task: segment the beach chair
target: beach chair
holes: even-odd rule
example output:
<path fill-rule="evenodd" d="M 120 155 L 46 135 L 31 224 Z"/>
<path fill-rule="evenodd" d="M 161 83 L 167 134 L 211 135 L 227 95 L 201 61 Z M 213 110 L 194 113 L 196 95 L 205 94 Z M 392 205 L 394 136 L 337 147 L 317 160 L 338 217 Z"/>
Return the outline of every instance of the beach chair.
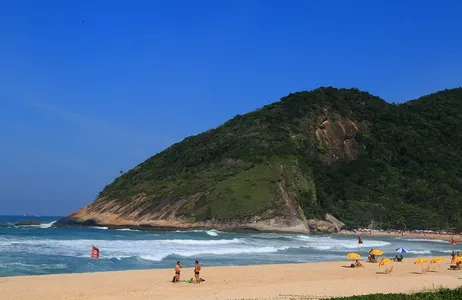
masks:
<path fill-rule="evenodd" d="M 425 273 L 431 271 L 431 265 L 430 264 L 425 268 L 424 268 L 422 272 Z"/>
<path fill-rule="evenodd" d="M 394 266 L 390 266 L 390 268 L 387 268 L 385 271 L 386 274 L 390 274 L 393 270 Z"/>

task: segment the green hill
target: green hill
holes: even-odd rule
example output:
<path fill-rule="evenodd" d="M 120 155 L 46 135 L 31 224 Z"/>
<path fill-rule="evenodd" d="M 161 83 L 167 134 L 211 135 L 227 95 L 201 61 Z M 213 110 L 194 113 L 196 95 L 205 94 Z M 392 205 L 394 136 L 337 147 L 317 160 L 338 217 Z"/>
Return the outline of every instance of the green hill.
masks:
<path fill-rule="evenodd" d="M 379 98 L 356 89 L 337 89 L 329 87 L 290 94 L 279 101 L 250 113 L 236 116 L 217 128 L 185 139 L 148 159 L 106 186 L 94 202 L 60 221 L 56 225 L 91 223 L 110 225 L 150 225 L 160 227 L 214 227 L 267 229 L 284 228 L 302 232 L 308 225 L 307 219 L 322 219 L 326 213 L 331 213 L 349 226 L 368 226 L 372 220 L 376 226 L 389 228 L 428 229 L 462 227 L 461 211 L 462 199 L 462 88 L 441 91 L 403 104 L 390 104 Z"/>

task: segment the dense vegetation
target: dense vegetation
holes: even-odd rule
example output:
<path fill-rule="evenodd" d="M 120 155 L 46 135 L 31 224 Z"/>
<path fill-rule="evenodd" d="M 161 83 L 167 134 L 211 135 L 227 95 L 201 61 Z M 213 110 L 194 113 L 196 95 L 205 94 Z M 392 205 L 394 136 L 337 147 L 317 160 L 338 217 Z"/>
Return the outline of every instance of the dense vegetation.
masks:
<path fill-rule="evenodd" d="M 446 289 L 442 289 L 438 291 L 430 292 L 425 292 L 410 294 L 375 294 L 358 296 L 346 297 L 334 298 L 330 298 L 330 300 L 451 300 L 462 299 L 462 287 L 454 290 Z"/>
<path fill-rule="evenodd" d="M 366 150 L 359 155 L 358 159 L 350 162 L 345 161 L 329 166 L 318 166 L 319 171 L 317 178 L 318 194 L 323 208 L 332 211 L 348 223 L 365 225 L 371 220 L 376 220 L 381 226 L 399 228 L 445 228 L 453 226 L 461 227 L 462 179 L 462 88 L 444 91 L 424 97 L 418 100 L 399 105 L 389 105 L 378 113 L 372 120 L 373 125 L 369 134 L 358 137 L 366 145 Z"/>
<path fill-rule="evenodd" d="M 291 94 L 277 102 L 245 115 L 238 115 L 219 127 L 186 139 L 157 154 L 115 180 L 100 193 L 98 202 L 113 198 L 128 205 L 132 196 L 141 193 L 148 195 L 146 213 L 161 204 L 172 203 L 182 198 L 200 194 L 200 199 L 183 208 L 179 213 L 193 221 L 240 218 L 271 211 L 277 214 L 283 202 L 279 189 L 282 183 L 307 218 L 321 217 L 326 212 L 332 213 L 350 226 L 367 226 L 372 220 L 378 226 L 386 228 L 431 229 L 457 227 L 462 231 L 462 88 L 443 91 L 402 104 L 389 104 L 379 98 L 355 89 L 320 88 L 312 91 Z M 351 123 L 355 129 L 345 131 L 344 127 Z M 325 138 L 318 138 L 320 132 Z"/>

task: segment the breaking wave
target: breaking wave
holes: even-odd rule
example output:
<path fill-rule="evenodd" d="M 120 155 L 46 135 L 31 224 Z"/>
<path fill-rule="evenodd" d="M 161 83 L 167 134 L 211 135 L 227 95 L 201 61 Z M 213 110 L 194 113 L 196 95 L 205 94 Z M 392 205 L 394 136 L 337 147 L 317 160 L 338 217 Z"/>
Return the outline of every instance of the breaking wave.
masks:
<path fill-rule="evenodd" d="M 0 276 L 11 275 L 40 274 L 66 272 L 87 271 L 89 264 L 100 271 L 145 268 L 169 268 L 175 261 L 184 259 L 186 264 L 191 263 L 196 259 L 203 261 L 208 265 L 249 265 L 259 263 L 273 263 L 306 262 L 332 260 L 344 260 L 347 253 L 355 251 L 365 257 L 371 248 L 377 248 L 383 250 L 388 258 L 396 255 L 395 249 L 402 247 L 408 249 L 408 257 L 426 256 L 449 253 L 453 248 L 447 241 L 369 237 L 365 238 L 362 245 L 358 245 L 356 237 L 349 237 L 333 235 L 315 235 L 272 233 L 231 233 L 214 230 L 201 230 L 174 232 L 147 232 L 122 234 L 123 231 L 139 231 L 134 229 L 124 228 L 109 230 L 105 227 L 80 228 L 48 230 L 54 223 L 42 223 L 38 229 L 28 230 L 21 228 L 0 228 L 0 266 L 6 266 L 5 270 L 0 267 Z M 100 248 L 100 259 L 92 262 L 90 257 L 92 245 Z"/>
<path fill-rule="evenodd" d="M 415 238 L 417 239 L 409 238 L 397 238 L 397 239 L 410 242 L 421 242 L 438 243 L 444 243 L 448 244 L 450 242 L 448 241 L 433 239 L 421 239 Z"/>

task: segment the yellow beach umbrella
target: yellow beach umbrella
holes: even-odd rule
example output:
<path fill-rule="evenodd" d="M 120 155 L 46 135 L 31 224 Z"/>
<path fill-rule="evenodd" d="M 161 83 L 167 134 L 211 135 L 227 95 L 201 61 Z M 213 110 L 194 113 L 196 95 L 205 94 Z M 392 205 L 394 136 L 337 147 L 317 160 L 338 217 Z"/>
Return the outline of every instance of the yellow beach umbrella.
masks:
<path fill-rule="evenodd" d="M 415 260 L 414 263 L 415 264 L 421 264 L 428 263 L 429 261 L 429 259 L 423 258 L 419 258 Z"/>
<path fill-rule="evenodd" d="M 439 263 L 444 261 L 446 259 L 442 257 L 434 257 L 436 258 L 432 258 L 430 261 L 431 264 Z"/>
<path fill-rule="evenodd" d="M 371 251 L 371 254 L 378 256 L 383 255 L 383 251 L 378 249 L 375 249 Z"/>
<path fill-rule="evenodd" d="M 379 266 L 379 267 L 383 265 L 386 265 L 394 262 L 393 261 L 392 259 L 384 259 L 380 261 Z"/>
<path fill-rule="evenodd" d="M 360 259 L 360 254 L 356 253 L 349 253 L 345 256 L 349 259 L 355 260 Z"/>

